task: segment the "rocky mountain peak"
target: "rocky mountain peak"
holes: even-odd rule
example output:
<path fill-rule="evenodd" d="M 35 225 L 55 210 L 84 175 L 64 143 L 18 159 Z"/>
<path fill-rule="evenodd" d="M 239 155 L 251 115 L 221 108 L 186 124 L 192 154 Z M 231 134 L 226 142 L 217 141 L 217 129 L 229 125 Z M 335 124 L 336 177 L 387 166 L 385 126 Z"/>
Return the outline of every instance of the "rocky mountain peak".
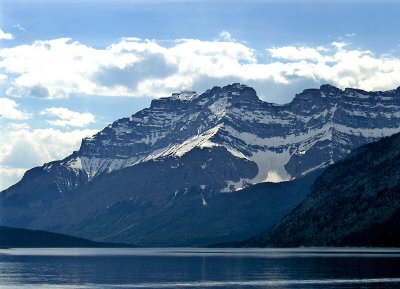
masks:
<path fill-rule="evenodd" d="M 233 101 L 233 102 L 241 100 L 244 101 L 258 101 L 259 99 L 256 92 L 253 88 L 243 84 L 237 83 L 233 83 L 235 84 L 228 85 L 218 89 L 220 90 L 214 94 L 218 95 L 216 96 L 223 97 L 230 97 Z"/>
<path fill-rule="evenodd" d="M 322 98 L 326 98 L 330 99 L 335 98 L 341 95 L 343 92 L 342 90 L 332 85 L 328 84 L 322 84 L 319 89 L 317 88 L 306 89 L 302 92 L 296 95 L 293 101 L 294 102 L 302 101 L 311 102 L 320 100 Z"/>
<path fill-rule="evenodd" d="M 320 91 L 326 95 L 337 95 L 343 92 L 342 90 L 332 85 L 328 84 L 324 84 L 320 86 Z"/>
<path fill-rule="evenodd" d="M 197 109 L 200 107 L 206 108 L 212 106 L 214 102 L 219 107 L 221 102 L 224 102 L 226 108 L 231 107 L 232 103 L 237 106 L 259 102 L 260 101 L 255 90 L 247 85 L 236 83 L 222 87 L 216 86 L 199 95 L 194 91 L 183 91 L 174 93 L 170 96 L 152 100 L 150 109 L 157 109 L 173 111 L 178 110 L 188 110 Z"/>

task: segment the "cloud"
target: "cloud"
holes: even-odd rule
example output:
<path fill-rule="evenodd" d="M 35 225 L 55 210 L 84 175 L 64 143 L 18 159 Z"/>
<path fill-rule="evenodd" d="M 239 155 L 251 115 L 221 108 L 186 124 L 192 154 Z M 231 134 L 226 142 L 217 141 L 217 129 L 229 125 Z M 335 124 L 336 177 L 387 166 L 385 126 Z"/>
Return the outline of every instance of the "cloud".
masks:
<path fill-rule="evenodd" d="M 67 132 L 51 128 L 47 129 L 30 129 L 28 124 L 9 124 L 5 127 L 0 128 L 0 173 L 1 177 L 0 190 L 4 189 L 11 184 L 18 181 L 24 171 L 33 167 L 38 166 L 50 161 L 64 158 L 79 148 L 82 138 L 91 136 L 98 131 L 89 129 L 79 130 L 78 129 Z"/>
<path fill-rule="evenodd" d="M 231 33 L 227 31 L 222 31 L 219 35 L 220 40 L 225 41 L 236 41 L 231 35 Z"/>
<path fill-rule="evenodd" d="M 273 57 L 279 57 L 286 62 L 280 62 L 280 73 L 283 77 L 283 82 L 289 82 L 294 79 L 305 78 L 312 79 L 319 83 L 324 82 L 328 82 L 343 88 L 348 87 L 352 87 L 370 90 L 381 90 L 392 89 L 400 85 L 400 59 L 393 56 L 387 55 L 377 56 L 372 52 L 368 50 L 352 49 L 348 48 L 349 44 L 344 42 L 333 42 L 330 46 L 313 48 L 311 47 L 300 47 L 289 46 L 271 49 L 268 50 Z M 291 53 L 293 51 L 304 51 L 304 59 L 300 59 L 301 54 Z"/>
<path fill-rule="evenodd" d="M 19 24 L 16 24 L 12 26 L 12 27 L 21 31 L 26 32 L 26 29 Z"/>
<path fill-rule="evenodd" d="M 1 167 L 0 165 L 0 176 L 1 174 L 0 183 L 0 191 L 9 187 L 17 182 L 21 179 L 23 175 L 26 171 L 26 169 L 22 168 L 13 168 Z"/>
<path fill-rule="evenodd" d="M 153 40 L 142 40 L 135 38 L 124 38 L 104 49 L 95 49 L 77 42 L 72 42 L 71 39 L 63 38 L 49 41 L 37 41 L 30 45 L 22 45 L 10 48 L 0 49 L 0 69 L 9 75 L 17 75 L 12 80 L 10 86 L 5 93 L 9 96 L 31 96 L 49 98 L 61 98 L 76 94 L 115 96 L 153 96 L 158 97 L 177 89 L 190 88 L 197 79 L 203 76 L 214 77 L 225 77 L 229 69 L 236 69 L 242 63 L 249 63 L 255 61 L 252 49 L 235 42 L 203 41 L 191 39 L 177 40 L 172 47 L 164 47 Z"/>
<path fill-rule="evenodd" d="M 197 88 L 202 91 L 222 81 L 230 82 L 237 81 L 254 84 L 257 90 L 264 91 L 266 86 L 275 85 L 288 86 L 300 83 L 331 83 L 342 88 L 353 87 L 370 90 L 380 90 L 391 89 L 399 85 L 400 73 L 400 58 L 388 55 L 377 55 L 368 50 L 355 49 L 347 42 L 335 42 L 321 46 L 293 45 L 267 48 L 263 51 L 258 51 L 232 38 L 229 32 L 222 31 L 218 40 L 208 41 L 193 39 L 179 39 L 168 43 L 155 40 L 144 40 L 132 37 L 124 38 L 104 48 L 96 48 L 65 38 L 35 42 L 31 44 L 0 49 L 0 73 L 8 77 L 6 95 L 17 97 L 63 98 L 75 95 L 118 96 L 142 96 L 161 97 L 182 89 Z"/>
<path fill-rule="evenodd" d="M 271 48 L 266 50 L 271 54 L 272 58 L 277 58 L 294 61 L 299 60 L 301 60 L 318 61 L 322 59 L 321 51 L 327 50 L 326 49 L 322 47 L 314 48 L 304 47 L 288 46 L 284 46 L 286 47 Z"/>
<path fill-rule="evenodd" d="M 53 117 L 57 119 L 52 120 L 48 120 L 48 124 L 49 123 L 56 126 L 67 127 L 85 127 L 91 123 L 95 122 L 95 116 L 89 112 L 81 113 L 70 110 L 66 108 L 60 107 L 51 107 L 44 110 L 40 112 L 40 115 L 47 115 Z"/>
<path fill-rule="evenodd" d="M 177 71 L 177 67 L 168 63 L 162 54 L 152 54 L 141 60 L 140 61 L 122 68 L 118 67 L 112 67 L 106 66 L 99 69 L 98 73 L 96 73 L 94 79 L 101 85 L 111 87 L 123 86 L 129 89 L 137 89 L 138 84 L 142 81 L 148 79 L 161 79 L 173 74 Z"/>
<path fill-rule="evenodd" d="M 13 39 L 13 35 L 10 33 L 8 33 L 4 32 L 1 28 L 0 31 L 0 41 L 1 39 L 4 40 L 11 40 Z"/>
<path fill-rule="evenodd" d="M 17 120 L 25 120 L 30 118 L 31 114 L 28 113 L 17 109 L 18 105 L 14 100 L 13 100 L 6 98 L 0 98 L 0 114 L 2 118 Z"/>
<path fill-rule="evenodd" d="M 348 33 L 344 35 L 346 36 L 344 37 L 351 38 L 356 36 L 356 33 Z"/>
<path fill-rule="evenodd" d="M 30 128 L 30 126 L 26 123 L 9 123 L 6 125 L 7 129 L 14 130 L 26 130 Z"/>

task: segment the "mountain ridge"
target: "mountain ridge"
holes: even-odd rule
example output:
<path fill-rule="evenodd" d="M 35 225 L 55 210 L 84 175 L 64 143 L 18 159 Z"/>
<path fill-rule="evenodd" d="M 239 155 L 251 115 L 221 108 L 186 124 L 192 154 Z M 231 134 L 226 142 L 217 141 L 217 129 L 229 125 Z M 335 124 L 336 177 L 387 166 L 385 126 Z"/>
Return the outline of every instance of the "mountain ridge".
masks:
<path fill-rule="evenodd" d="M 92 137 L 84 139 L 80 148 L 77 152 L 64 159 L 63 165 L 76 175 L 73 181 L 66 184 L 58 183 L 59 190 L 74 190 L 81 182 L 86 183 L 99 173 L 112 171 L 144 161 L 165 156 L 174 152 L 179 156 L 185 153 L 182 148 L 176 145 L 171 147 L 171 143 L 192 145 L 196 146 L 203 141 L 205 146 L 212 145 L 205 143 L 217 133 L 221 140 L 226 135 L 232 134 L 234 140 L 243 141 L 244 136 L 234 127 L 230 127 L 230 119 L 224 118 L 224 125 L 220 124 L 221 118 L 225 117 L 223 109 L 219 109 L 218 105 L 223 107 L 227 103 L 218 103 L 218 99 L 223 99 L 227 95 L 226 91 L 232 90 L 231 97 L 240 103 L 240 107 L 246 107 L 246 102 L 257 102 L 262 108 L 289 109 L 305 110 L 309 100 L 336 96 L 345 93 L 353 97 L 358 97 L 362 94 L 363 98 L 389 98 L 392 91 L 396 96 L 400 89 L 384 92 L 366 92 L 361 90 L 348 88 L 342 90 L 330 85 L 322 85 L 320 89 L 307 89 L 296 95 L 290 104 L 277 105 L 259 100 L 253 88 L 238 84 L 234 84 L 223 88 L 215 87 L 202 94 L 190 99 L 180 99 L 175 96 L 153 100 L 149 108 L 142 110 L 128 118 L 119 119 Z M 208 110 L 208 104 L 214 100 L 207 100 L 210 94 L 217 98 L 217 104 L 212 103 L 217 120 L 207 127 L 197 124 L 193 125 L 198 129 L 192 136 L 200 136 L 199 138 L 183 137 L 179 138 L 179 132 L 173 130 L 173 140 L 169 139 L 154 148 L 142 150 L 144 146 L 160 142 L 162 132 L 141 132 L 136 134 L 143 137 L 129 145 L 133 147 L 137 146 L 139 152 L 134 156 L 127 154 L 123 157 L 119 151 L 114 151 L 102 143 L 113 140 L 118 142 L 119 134 L 123 134 L 124 127 L 127 131 L 127 122 L 138 122 L 144 119 L 146 123 L 146 115 L 151 109 L 155 110 L 155 114 L 159 119 L 163 114 L 165 108 L 182 109 L 187 109 L 193 101 L 199 101 L 203 105 L 200 110 Z M 289 121 L 308 122 L 313 121 L 311 116 L 297 116 L 282 120 L 272 114 L 267 121 L 272 126 L 281 120 L 285 124 Z M 341 134 L 348 133 L 347 128 L 336 122 L 334 127 L 329 127 L 329 121 L 326 121 L 328 126 L 320 128 L 322 132 Z M 365 138 L 376 138 L 397 132 L 399 128 L 396 127 L 390 131 L 378 135 L 372 131 Z M 281 157 L 293 158 L 292 162 L 286 165 L 291 170 L 297 166 L 296 155 Z M 240 151 L 230 148 L 231 153 L 241 157 L 249 157 Z M 260 180 L 275 181 L 272 177 L 268 180 L 268 174 L 253 181 L 257 184 Z M 336 112 L 335 106 L 329 111 L 321 111 L 325 116 Z M 55 162 L 44 164 L 44 169 L 51 170 Z M 99 149 L 93 148 L 95 139 L 102 142 Z M 280 181 L 290 179 L 287 172 L 283 172 Z M 156 125 L 161 126 L 174 121 L 170 119 Z M 246 93 L 238 93 L 235 89 L 250 90 Z M 243 117 L 251 120 L 251 116 L 244 113 Z M 122 149 L 126 151 L 130 148 L 125 144 Z M 299 156 L 306 151 L 299 149 Z M 233 107 L 234 112 L 238 112 L 237 107 Z M 309 171 L 301 170 L 303 174 Z M 136 123 L 137 127 L 143 123 Z M 197 115 L 188 115 L 193 118 Z M 315 169 L 309 166 L 309 170 Z M 101 158 L 96 157 L 103 154 Z M 186 126 L 182 125 L 181 130 Z M 363 133 L 363 130 L 356 133 Z M 130 138 L 135 137 L 129 134 Z M 161 112 L 161 116 L 156 114 Z M 164 132 L 169 129 L 163 129 Z M 346 152 L 350 152 L 349 148 Z"/>
<path fill-rule="evenodd" d="M 261 101 L 253 88 L 238 83 L 222 87 L 215 87 L 199 95 L 193 92 L 184 92 L 152 101 L 150 107 L 114 122 L 92 137 L 84 139 L 80 149 L 61 161 L 51 162 L 28 171 L 20 182 L 0 193 L 0 202 L 4 212 L 0 217 L 0 224 L 31 228 L 57 230 L 64 233 L 79 232 L 83 236 L 101 240 L 135 223 L 146 220 L 179 196 L 192 191 L 202 196 L 218 193 L 231 193 L 258 183 L 288 181 L 306 176 L 344 158 L 352 149 L 380 138 L 400 131 L 400 89 L 383 92 L 369 92 L 353 89 L 342 90 L 330 85 L 324 85 L 319 89 L 306 89 L 287 104 L 277 105 Z M 126 220 L 114 228 L 109 227 L 102 236 L 89 234 L 102 217 L 115 221 Z M 130 209 L 122 215 L 109 209 L 122 205 Z M 200 208 L 205 200 L 198 198 Z"/>

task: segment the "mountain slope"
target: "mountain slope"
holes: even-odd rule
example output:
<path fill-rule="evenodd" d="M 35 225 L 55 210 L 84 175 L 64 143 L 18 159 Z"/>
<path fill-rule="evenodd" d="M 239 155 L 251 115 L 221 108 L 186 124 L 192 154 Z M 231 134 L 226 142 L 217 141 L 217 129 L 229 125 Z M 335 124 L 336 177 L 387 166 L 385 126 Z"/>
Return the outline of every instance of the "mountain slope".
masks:
<path fill-rule="evenodd" d="M 278 224 L 271 229 L 267 234 L 263 234 L 244 243 L 248 246 L 276 246 L 280 247 L 311 246 L 400 246 L 400 133 L 364 146 L 356 150 L 343 160 L 329 167 L 316 181 L 310 193 L 300 205 Z"/>
<path fill-rule="evenodd" d="M 341 90 L 327 84 L 318 89 L 308 89 L 297 95 L 290 104 L 282 105 L 271 104 L 259 100 L 253 88 L 234 83 L 225 87 L 215 87 L 199 95 L 193 92 L 184 92 L 153 101 L 150 107 L 127 118 L 118 120 L 92 137 L 83 140 L 80 149 L 63 160 L 52 162 L 28 171 L 20 182 L 0 193 L 0 224 L 11 226 L 49 230 L 104 240 L 139 242 L 143 239 L 139 233 L 140 224 L 159 222 L 150 220 L 164 220 L 159 211 L 169 214 L 166 208 L 184 210 L 177 198 L 193 191 L 197 199 L 194 209 L 202 208 L 202 196 L 229 193 L 266 181 L 286 181 L 306 176 L 343 158 L 354 148 L 377 139 L 400 131 L 400 89 L 383 92 L 368 92 L 352 89 Z M 199 233 L 199 220 L 193 218 L 192 235 Z M 157 231 L 152 240 L 161 239 L 166 234 L 156 237 Z M 246 232 L 245 228 L 238 236 L 242 237 Z M 124 236 L 121 232 L 131 232 L 129 236 Z M 218 232 L 209 239 L 217 239 Z M 207 202 L 211 208 L 213 198 Z"/>
<path fill-rule="evenodd" d="M 207 191 L 194 188 L 190 190 L 181 190 L 162 206 L 154 208 L 154 202 L 148 201 L 139 203 L 133 200 L 119 202 L 109 208 L 98 211 L 87 219 L 82 220 L 77 224 L 63 230 L 81 236 L 92 236 L 97 240 L 106 242 L 115 240 L 140 246 L 203 246 L 218 242 L 239 240 L 258 233 L 264 229 L 273 225 L 294 208 L 304 197 L 320 171 L 319 171 L 293 181 L 278 183 L 261 183 L 239 191 L 226 194 L 222 194 L 216 191 Z M 109 187 L 114 186 L 110 182 Z"/>

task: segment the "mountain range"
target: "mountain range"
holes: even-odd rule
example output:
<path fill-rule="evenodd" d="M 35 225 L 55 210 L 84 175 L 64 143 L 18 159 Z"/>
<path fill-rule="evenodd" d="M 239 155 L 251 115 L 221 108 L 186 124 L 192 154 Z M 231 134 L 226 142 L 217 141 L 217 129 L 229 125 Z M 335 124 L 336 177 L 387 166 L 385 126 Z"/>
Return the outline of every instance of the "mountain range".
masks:
<path fill-rule="evenodd" d="M 84 139 L 79 150 L 62 160 L 51 162 L 27 171 L 21 181 L 0 193 L 0 225 L 55 231 L 106 242 L 121 242 L 145 246 L 204 245 L 224 241 L 234 241 L 248 237 L 271 227 L 301 202 L 317 176 L 328 166 L 341 160 L 355 148 L 400 131 L 400 88 L 383 92 L 369 92 L 350 88 L 343 90 L 326 84 L 317 89 L 306 89 L 287 104 L 279 105 L 261 101 L 253 88 L 238 83 L 222 87 L 215 87 L 200 94 L 189 91 L 173 94 L 169 97 L 153 100 L 150 107 L 114 122 L 92 137 Z"/>

